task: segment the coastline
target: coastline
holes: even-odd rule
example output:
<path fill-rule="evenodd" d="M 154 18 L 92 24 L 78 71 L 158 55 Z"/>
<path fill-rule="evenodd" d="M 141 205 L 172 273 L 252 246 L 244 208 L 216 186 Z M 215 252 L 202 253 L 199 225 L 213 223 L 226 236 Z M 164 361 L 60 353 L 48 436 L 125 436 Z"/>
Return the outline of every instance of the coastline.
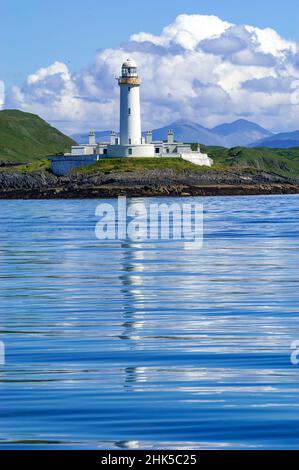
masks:
<path fill-rule="evenodd" d="M 112 186 L 69 188 L 49 188 L 40 190 L 24 189 L 10 189 L 4 190 L 0 189 L 0 199 L 4 200 L 15 199 L 84 199 L 117 198 L 118 196 L 137 197 L 147 197 L 170 196 L 174 197 L 217 196 L 235 196 L 264 195 L 295 194 L 299 194 L 299 186 L 288 184 L 263 184 L 261 185 L 251 185 L 235 186 L 229 185 L 191 186 L 181 186 L 167 185 L 151 187 L 147 186 L 138 186 L 130 187 L 110 185 Z"/>
<path fill-rule="evenodd" d="M 299 194 L 299 181 L 267 173 L 244 171 L 187 171 L 179 173 L 169 170 L 160 171 L 153 170 L 137 172 L 114 172 L 94 174 L 76 174 L 65 177 L 58 177 L 50 173 L 0 173 L 0 199 L 57 199 L 114 198 L 119 196 L 138 197 L 174 196 L 178 197 L 199 196 L 273 195 L 278 194 Z"/>

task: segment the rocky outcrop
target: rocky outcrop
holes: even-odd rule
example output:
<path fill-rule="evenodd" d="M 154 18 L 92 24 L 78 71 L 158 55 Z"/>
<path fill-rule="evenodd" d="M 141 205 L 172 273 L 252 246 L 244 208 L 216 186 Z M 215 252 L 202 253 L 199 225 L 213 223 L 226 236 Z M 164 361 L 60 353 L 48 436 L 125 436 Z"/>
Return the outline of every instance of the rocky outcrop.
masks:
<path fill-rule="evenodd" d="M 136 196 L 152 196 L 167 195 L 178 196 L 252 194 L 270 194 L 299 193 L 299 181 L 285 178 L 274 174 L 236 171 L 199 171 L 185 170 L 179 173 L 172 169 L 163 170 L 143 170 L 132 172 L 119 172 L 101 173 L 90 175 L 78 174 L 69 176 L 59 177 L 44 173 L 30 173 L 6 172 L 0 173 L 0 198 L 90 198 L 115 197 L 119 195 Z"/>

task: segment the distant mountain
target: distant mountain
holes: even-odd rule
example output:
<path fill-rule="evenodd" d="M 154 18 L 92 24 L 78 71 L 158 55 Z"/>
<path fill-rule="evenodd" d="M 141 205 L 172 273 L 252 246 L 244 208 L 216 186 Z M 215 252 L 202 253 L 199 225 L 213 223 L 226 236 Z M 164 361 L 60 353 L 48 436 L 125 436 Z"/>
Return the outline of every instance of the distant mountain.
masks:
<path fill-rule="evenodd" d="M 299 129 L 298 131 L 288 132 L 275 134 L 267 138 L 256 141 L 251 144 L 250 147 L 263 147 L 278 148 L 282 148 L 299 147 Z"/>
<path fill-rule="evenodd" d="M 284 148 L 299 146 L 299 131 L 287 133 L 275 134 L 253 122 L 244 119 L 240 119 L 230 123 L 222 124 L 210 129 L 192 121 L 186 120 L 179 120 L 162 127 L 153 130 L 153 140 L 166 140 L 168 130 L 173 129 L 175 140 L 188 143 L 196 142 L 205 145 L 220 146 L 230 148 L 238 146 L 251 147 L 258 146 Z M 96 141 L 110 141 L 110 131 L 96 131 Z M 72 135 L 73 139 L 80 143 L 88 143 L 88 133 Z"/>
<path fill-rule="evenodd" d="M 214 134 L 211 130 L 200 125 L 194 122 L 186 120 L 180 120 L 172 123 L 164 127 L 153 130 L 153 140 L 163 140 L 167 139 L 167 134 L 170 129 L 174 132 L 175 140 L 183 142 L 199 142 L 206 145 L 222 145 L 223 139 Z"/>
<path fill-rule="evenodd" d="M 199 124 L 186 120 L 180 120 L 153 131 L 153 135 L 154 139 L 161 140 L 166 138 L 168 129 L 172 129 L 174 131 L 175 139 L 179 141 L 188 142 L 198 142 L 205 145 L 211 145 L 228 147 L 229 148 L 237 146 L 247 146 L 256 140 L 271 136 L 273 136 L 271 132 L 252 122 L 242 119 L 229 123 L 227 123 L 217 126 L 212 129 L 205 128 Z"/>
<path fill-rule="evenodd" d="M 158 128 L 153 130 L 153 140 L 166 140 L 168 131 L 170 130 L 174 131 L 175 140 L 185 142 L 200 142 L 207 145 L 223 145 L 223 139 L 212 132 L 208 129 L 194 122 L 186 120 L 179 120 L 164 127 Z M 110 131 L 95 131 L 97 141 L 110 141 Z M 73 139 L 80 143 L 88 143 L 88 133 L 83 133 L 81 134 L 76 134 L 72 135 Z"/>
<path fill-rule="evenodd" d="M 0 161 L 25 162 L 31 161 L 37 158 L 46 156 L 50 154 L 69 151 L 71 145 L 75 145 L 74 141 L 55 128 L 51 126 L 37 115 L 16 110 L 2 110 L 0 113 Z"/>
<path fill-rule="evenodd" d="M 241 119 L 230 123 L 223 124 L 211 129 L 206 128 L 194 122 L 186 120 L 180 120 L 153 131 L 153 135 L 154 139 L 161 140 L 166 138 L 168 129 L 172 129 L 174 131 L 175 139 L 179 141 L 188 142 L 198 142 L 205 145 L 212 145 L 228 147 L 242 146 L 246 146 L 258 139 L 273 135 L 271 132 L 252 122 Z"/>
<path fill-rule="evenodd" d="M 224 137 L 224 144 L 226 147 L 243 146 L 247 146 L 253 142 L 273 135 L 271 132 L 256 124 L 252 122 L 243 119 L 239 119 L 231 123 L 227 123 L 219 125 L 210 130 L 220 136 Z"/>

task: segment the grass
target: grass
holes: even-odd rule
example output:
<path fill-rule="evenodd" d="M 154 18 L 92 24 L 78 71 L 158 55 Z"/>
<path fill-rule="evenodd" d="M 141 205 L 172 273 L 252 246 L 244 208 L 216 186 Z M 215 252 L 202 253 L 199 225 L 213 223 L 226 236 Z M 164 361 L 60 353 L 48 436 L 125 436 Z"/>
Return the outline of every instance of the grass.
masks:
<path fill-rule="evenodd" d="M 73 174 L 98 174 L 103 173 L 108 174 L 112 172 L 117 172 L 121 173 L 128 172 L 135 172 L 147 170 L 171 169 L 177 172 L 188 170 L 201 172 L 212 171 L 216 169 L 224 169 L 223 165 L 219 164 L 213 165 L 213 167 L 199 166 L 179 158 L 166 158 L 151 157 L 137 158 L 114 158 L 100 159 L 94 164 L 86 166 L 83 166 L 72 171 Z"/>
<path fill-rule="evenodd" d="M 4 167 L 0 167 L 0 172 L 3 173 L 11 173 L 15 172 L 28 173 L 36 173 L 34 172 L 43 173 L 49 173 L 51 164 L 49 160 L 47 159 L 40 159 L 24 164 L 23 164 Z"/>
<path fill-rule="evenodd" d="M 197 172 L 224 171 L 228 172 L 238 170 L 254 173 L 261 171 L 292 178 L 299 178 L 299 149 L 246 149 L 237 147 L 233 149 L 225 149 L 221 147 L 205 147 L 201 150 L 205 150 L 214 161 L 213 167 L 198 166 L 190 162 L 177 158 L 159 158 L 155 157 L 151 158 L 147 157 L 143 158 L 113 158 L 101 159 L 94 164 L 74 169 L 71 174 L 85 174 L 90 175 L 115 173 L 136 172 L 134 173 L 150 170 L 160 170 L 171 169 L 177 173 L 188 171 Z M 5 167 L 0 167 L 0 172 L 17 172 L 27 173 L 42 172 L 47 174 L 50 170 L 50 161 L 47 159 L 37 159 L 29 163 Z"/>
<path fill-rule="evenodd" d="M 214 163 L 222 165 L 229 169 L 251 169 L 257 171 L 262 171 L 271 173 L 286 177 L 290 177 L 299 178 L 299 147 L 284 149 L 260 148 L 253 148 L 237 147 L 229 149 L 221 147 L 210 147 L 201 146 L 202 151 L 206 152 L 214 161 Z"/>
<path fill-rule="evenodd" d="M 176 172 L 191 170 L 197 172 L 202 172 L 220 170 L 230 171 L 234 170 L 259 171 L 267 172 L 286 177 L 299 178 L 299 147 L 287 149 L 255 148 L 236 147 L 229 149 L 221 147 L 200 145 L 202 152 L 207 153 L 214 161 L 214 165 L 210 167 L 201 167 L 181 159 L 175 158 L 147 158 L 109 158 L 99 160 L 96 164 L 73 170 L 74 174 L 91 174 L 117 172 L 135 172 L 154 169 L 171 169 Z M 75 142 L 47 123 L 36 115 L 15 110 L 2 110 L 0 114 L 0 162 L 13 162 L 19 165 L 11 167 L 0 167 L 0 172 L 10 172 L 14 171 L 27 172 L 49 172 L 50 164 L 45 157 L 52 154 L 68 151 Z M 197 150 L 198 144 L 191 144 L 193 150 Z"/>
<path fill-rule="evenodd" d="M 202 152 L 207 153 L 214 161 L 213 167 L 199 166 L 178 158 L 159 158 L 155 157 L 151 158 L 113 158 L 101 159 L 95 164 L 83 167 L 73 170 L 73 173 L 80 174 L 91 174 L 117 172 L 121 173 L 126 172 L 136 172 L 144 170 L 157 169 L 172 169 L 177 172 L 188 170 L 199 172 L 213 171 L 217 170 L 228 171 L 232 171 L 237 170 L 253 172 L 266 172 L 290 178 L 299 178 L 299 148 L 285 149 L 257 148 L 251 148 L 237 147 L 229 149 L 221 147 L 201 146 Z"/>
<path fill-rule="evenodd" d="M 88 174 L 119 172 L 135 172 L 148 169 L 172 169 L 177 172 L 188 170 L 202 172 L 219 170 L 226 171 L 232 171 L 237 170 L 253 172 L 265 172 L 274 174 L 285 177 L 294 178 L 299 178 L 299 147 L 284 149 L 235 147 L 230 149 L 222 147 L 201 145 L 200 148 L 203 153 L 206 153 L 213 159 L 214 163 L 212 167 L 199 166 L 178 158 L 159 158 L 155 157 L 151 158 L 111 158 L 99 160 L 96 164 L 73 170 L 73 173 Z M 198 144 L 191 144 L 193 150 L 197 150 Z"/>
<path fill-rule="evenodd" d="M 0 161 L 9 162 L 31 162 L 51 154 L 59 153 L 69 151 L 70 146 L 75 144 L 74 141 L 50 125 L 38 116 L 33 114 L 15 110 L 2 110 L 0 113 Z"/>

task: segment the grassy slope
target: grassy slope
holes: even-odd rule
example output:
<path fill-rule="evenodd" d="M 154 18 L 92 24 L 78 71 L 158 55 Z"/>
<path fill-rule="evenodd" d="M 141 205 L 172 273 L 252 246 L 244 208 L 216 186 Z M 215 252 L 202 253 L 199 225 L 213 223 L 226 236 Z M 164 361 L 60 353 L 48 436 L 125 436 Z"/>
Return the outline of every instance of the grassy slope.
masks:
<path fill-rule="evenodd" d="M 214 164 L 212 167 L 198 166 L 181 159 L 167 158 L 112 158 L 99 160 L 96 164 L 82 167 L 73 170 L 72 174 L 91 174 L 117 172 L 121 173 L 126 172 L 136 172 L 151 169 L 156 169 L 161 170 L 170 168 L 177 172 L 187 170 L 191 170 L 195 172 L 202 172 L 220 170 L 224 170 L 228 171 L 236 169 L 244 170 L 253 172 L 262 171 L 293 178 L 299 178 L 299 163 L 298 159 L 299 151 L 294 149 L 288 151 L 288 155 L 283 151 L 283 155 L 276 155 L 270 152 L 258 152 L 258 155 L 246 152 L 248 149 L 241 149 L 241 153 L 237 155 L 232 150 L 215 147 L 205 149 L 214 160 Z M 28 163 L 10 167 L 0 167 L 0 172 L 48 172 L 50 168 L 50 162 L 46 159 L 39 159 Z M 277 150 L 278 154 L 282 151 Z"/>
<path fill-rule="evenodd" d="M 214 161 L 214 165 L 211 168 L 198 166 L 183 160 L 171 158 L 133 158 L 129 159 L 125 158 L 116 158 L 99 160 L 96 164 L 84 167 L 74 170 L 75 173 L 93 174 L 100 172 L 108 173 L 114 171 L 123 172 L 157 168 L 160 169 L 171 168 L 177 171 L 189 169 L 196 171 L 205 171 L 239 169 L 244 169 L 254 171 L 263 171 L 287 177 L 299 178 L 299 148 L 285 149 L 255 148 L 249 148 L 239 147 L 228 149 L 221 147 L 209 147 L 201 146 L 202 151 L 208 153 Z"/>
<path fill-rule="evenodd" d="M 189 169 L 196 171 L 210 171 L 224 169 L 251 169 L 255 171 L 265 171 L 287 177 L 299 177 L 299 147 L 287 149 L 255 148 L 236 147 L 231 149 L 220 147 L 206 147 L 202 145 L 201 150 L 209 154 L 215 160 L 212 168 L 200 167 L 186 161 L 172 158 L 117 158 L 100 160 L 97 164 L 74 170 L 75 173 L 93 174 L 99 172 L 108 173 L 112 171 L 124 172 L 129 171 L 140 171 L 146 169 L 159 169 L 171 168 L 178 172 Z M 13 110 L 0 111 L 0 161 L 23 162 L 28 162 L 27 165 L 9 168 L 0 167 L 0 171 L 48 171 L 49 163 L 44 157 L 50 154 L 68 151 L 75 142 L 52 127 L 36 115 Z M 194 149 L 198 144 L 193 144 Z"/>
<path fill-rule="evenodd" d="M 107 174 L 111 172 L 117 172 L 121 173 L 128 172 L 136 172 L 151 169 L 172 169 L 177 172 L 185 170 L 189 170 L 201 172 L 211 171 L 215 169 L 222 169 L 226 168 L 219 164 L 215 164 L 213 168 L 201 166 L 201 167 L 181 159 L 167 158 L 159 159 L 155 157 L 151 158 L 145 157 L 147 158 L 113 158 L 101 159 L 95 164 L 80 167 L 73 170 L 71 174 L 87 174 L 89 175 L 102 173 Z M 27 173 L 49 173 L 50 169 L 50 161 L 47 159 L 41 159 L 25 164 L 19 164 L 12 166 L 0 167 L 0 173 L 12 173 L 16 172 Z"/>
<path fill-rule="evenodd" d="M 0 112 L 0 161 L 26 162 L 33 161 L 39 158 L 44 157 L 52 153 L 56 153 L 69 151 L 70 146 L 74 144 L 73 140 L 63 134 L 36 115 L 16 110 L 4 110 Z"/>
<path fill-rule="evenodd" d="M 95 164 L 78 168 L 73 170 L 73 173 L 88 174 L 93 174 L 101 172 L 107 173 L 114 172 L 135 172 L 147 169 L 172 169 L 179 172 L 180 171 L 191 169 L 197 171 L 203 171 L 212 170 L 208 167 L 201 167 L 181 159 L 175 158 L 167 158 L 148 157 L 144 158 L 113 158 L 101 159 Z M 216 163 L 215 168 L 218 169 L 223 166 Z"/>
<path fill-rule="evenodd" d="M 44 173 L 48 174 L 50 171 L 51 162 L 47 159 L 37 159 L 34 161 L 22 164 L 18 164 L 11 166 L 6 166 L 0 167 L 0 172 L 3 173 L 12 173 L 16 172 L 27 173 Z"/>
<path fill-rule="evenodd" d="M 284 149 L 260 148 L 251 148 L 237 147 L 230 149 L 219 147 L 209 147 L 201 146 L 202 151 L 206 151 L 214 160 L 215 163 L 223 165 L 228 168 L 248 168 L 255 169 L 259 171 L 265 171 L 287 177 L 299 177 L 299 147 Z"/>

